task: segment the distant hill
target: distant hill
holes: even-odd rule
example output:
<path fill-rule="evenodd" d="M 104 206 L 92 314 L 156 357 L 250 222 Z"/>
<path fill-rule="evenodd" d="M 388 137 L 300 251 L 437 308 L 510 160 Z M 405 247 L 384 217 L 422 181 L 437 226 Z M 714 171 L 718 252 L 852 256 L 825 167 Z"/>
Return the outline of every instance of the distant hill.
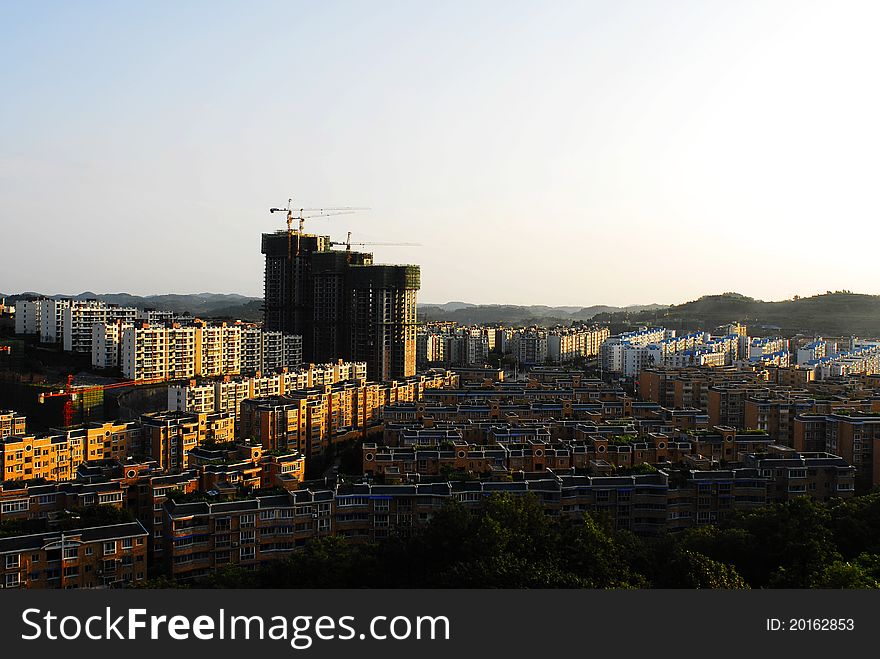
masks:
<path fill-rule="evenodd" d="M 668 306 L 655 304 L 618 307 L 599 305 L 585 307 L 565 306 L 477 305 L 459 301 L 419 305 L 419 320 L 452 321 L 466 325 L 497 323 L 508 325 L 568 325 L 576 321 L 591 321 L 611 324 L 612 333 L 640 325 L 660 325 L 681 330 L 711 330 L 735 320 L 749 325 L 757 333 L 778 333 L 790 336 L 799 333 L 808 335 L 880 337 L 880 296 L 838 291 L 815 296 L 781 301 L 763 301 L 737 293 L 711 294 L 683 304 Z M 188 312 L 195 316 L 230 320 L 257 321 L 262 320 L 262 299 L 235 294 L 209 293 L 138 296 L 125 293 L 102 293 L 84 292 L 74 296 L 45 295 L 35 292 L 0 294 L 12 304 L 17 299 L 40 297 L 74 297 L 78 299 L 99 299 L 111 304 L 168 310 L 178 313 Z"/>
<path fill-rule="evenodd" d="M 39 297 L 84 299 L 97 299 L 110 304 L 136 307 L 141 309 L 148 308 L 167 310 L 177 313 L 188 312 L 193 315 L 208 318 L 219 317 L 246 320 L 258 320 L 262 317 L 261 308 L 263 299 L 234 294 L 208 293 L 186 294 L 168 294 L 148 296 L 139 296 L 126 293 L 96 293 L 87 291 L 76 295 L 49 295 L 33 292 L 13 294 L 0 294 L 0 297 L 6 297 L 9 303 L 17 299 L 25 299 Z"/>
<path fill-rule="evenodd" d="M 451 321 L 466 325 L 473 324 L 502 323 L 508 325 L 568 325 L 575 321 L 588 321 L 598 314 L 623 311 L 634 313 L 649 309 L 666 308 L 661 305 L 637 305 L 626 307 L 616 307 L 599 305 L 588 307 L 569 306 L 555 307 L 540 305 L 523 306 L 517 305 L 474 305 L 458 302 L 452 302 L 441 305 L 429 304 L 419 305 L 419 320 L 442 321 Z"/>
<path fill-rule="evenodd" d="M 596 319 L 616 325 L 656 324 L 676 328 L 710 331 L 721 325 L 736 321 L 742 322 L 760 331 L 762 326 L 767 326 L 767 333 L 778 333 L 789 336 L 797 334 L 836 336 L 858 335 L 868 337 L 880 336 L 880 296 L 857 294 L 847 291 L 838 291 L 814 296 L 781 301 L 762 301 L 736 293 L 710 295 L 679 305 L 636 313 L 602 313 Z"/>

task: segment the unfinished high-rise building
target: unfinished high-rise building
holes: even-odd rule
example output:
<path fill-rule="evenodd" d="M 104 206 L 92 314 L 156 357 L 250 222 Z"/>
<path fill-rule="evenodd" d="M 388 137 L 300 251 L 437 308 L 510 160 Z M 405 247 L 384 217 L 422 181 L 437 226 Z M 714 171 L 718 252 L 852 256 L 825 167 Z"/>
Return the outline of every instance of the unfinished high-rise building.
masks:
<path fill-rule="evenodd" d="M 420 286 L 420 271 L 417 265 L 374 265 L 372 254 L 348 250 L 332 250 L 330 237 L 282 231 L 262 235 L 262 252 L 265 256 L 264 303 L 264 329 L 302 335 L 303 361 L 321 363 L 339 359 L 366 361 L 370 380 L 386 380 L 413 375 L 415 371 L 416 293 Z"/>

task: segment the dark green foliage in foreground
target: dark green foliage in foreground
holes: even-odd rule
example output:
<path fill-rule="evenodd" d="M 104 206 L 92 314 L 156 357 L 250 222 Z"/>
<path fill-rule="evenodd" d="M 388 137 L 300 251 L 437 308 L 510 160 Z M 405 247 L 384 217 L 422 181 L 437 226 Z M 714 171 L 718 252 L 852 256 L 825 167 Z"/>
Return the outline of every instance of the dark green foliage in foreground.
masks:
<path fill-rule="evenodd" d="M 803 498 L 738 514 L 721 525 L 694 528 L 679 534 L 645 540 L 626 531 L 615 531 L 602 520 L 586 516 L 581 520 L 557 520 L 546 515 L 536 498 L 493 494 L 474 512 L 452 502 L 409 538 L 392 537 L 378 544 L 353 544 L 340 537 L 327 537 L 310 542 L 302 551 L 252 572 L 230 566 L 194 584 L 203 588 L 345 588 L 450 587 L 481 588 L 877 588 L 880 584 L 880 492 L 851 500 L 822 504 Z M 153 582 L 154 587 L 168 587 L 168 582 Z"/>

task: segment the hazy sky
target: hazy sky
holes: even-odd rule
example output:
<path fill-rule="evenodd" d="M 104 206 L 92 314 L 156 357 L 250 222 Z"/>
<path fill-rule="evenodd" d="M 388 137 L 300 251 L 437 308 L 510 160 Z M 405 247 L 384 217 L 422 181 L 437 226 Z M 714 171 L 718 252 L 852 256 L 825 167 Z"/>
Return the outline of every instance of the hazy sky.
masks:
<path fill-rule="evenodd" d="M 374 248 L 377 261 L 418 263 L 423 267 L 420 300 L 585 305 L 684 301 L 708 293 L 735 291 L 770 300 L 840 288 L 880 294 L 880 200 L 879 3 L 679 1 L 629 2 L 374 2 L 1 2 L 0 7 L 0 291 L 178 293 L 205 291 L 262 294 L 261 232 L 282 227 L 282 218 L 266 211 L 293 196 L 300 205 L 369 205 L 371 211 L 312 222 L 307 228 L 342 239 L 420 242 L 422 247 Z"/>

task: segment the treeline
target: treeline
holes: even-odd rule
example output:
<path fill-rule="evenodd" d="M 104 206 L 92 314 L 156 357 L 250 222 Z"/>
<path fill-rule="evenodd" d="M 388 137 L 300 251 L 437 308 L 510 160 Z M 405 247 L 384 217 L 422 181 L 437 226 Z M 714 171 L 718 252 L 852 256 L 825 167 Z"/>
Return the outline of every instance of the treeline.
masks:
<path fill-rule="evenodd" d="M 251 572 L 232 565 L 193 584 L 203 588 L 720 588 L 878 588 L 880 580 L 880 493 L 823 505 L 804 498 L 736 514 L 722 524 L 646 539 L 625 531 L 614 531 L 605 520 L 586 516 L 581 520 L 557 520 L 547 516 L 534 496 L 492 495 L 475 511 L 451 502 L 409 538 L 392 537 L 376 544 L 355 544 L 335 535 L 315 540 L 293 555 Z M 168 579 L 150 581 L 147 587 L 175 587 Z"/>

